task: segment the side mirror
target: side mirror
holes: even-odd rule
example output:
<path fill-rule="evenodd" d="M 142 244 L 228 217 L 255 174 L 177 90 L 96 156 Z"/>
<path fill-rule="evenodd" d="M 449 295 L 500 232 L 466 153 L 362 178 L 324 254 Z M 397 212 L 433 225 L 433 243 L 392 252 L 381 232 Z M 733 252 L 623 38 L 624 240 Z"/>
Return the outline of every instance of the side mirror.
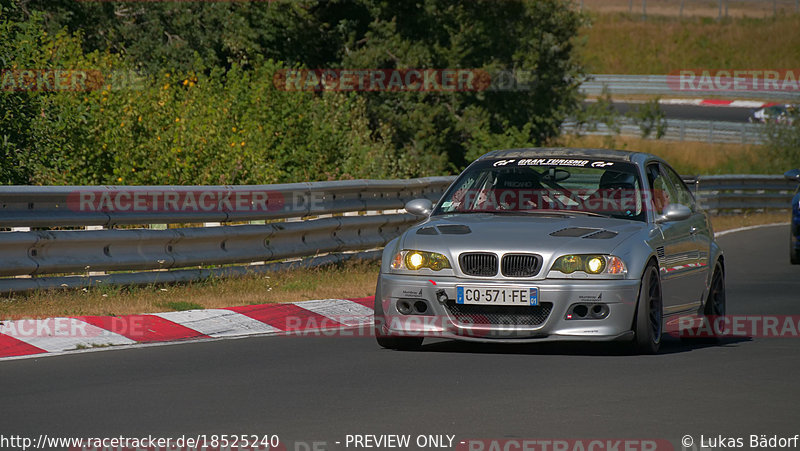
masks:
<path fill-rule="evenodd" d="M 429 216 L 431 214 L 433 205 L 431 201 L 427 199 L 417 199 L 409 201 L 405 204 L 405 208 L 407 212 L 412 214 L 416 216 L 425 217 Z"/>
<path fill-rule="evenodd" d="M 784 177 L 788 180 L 793 181 L 800 182 L 800 169 L 793 169 L 789 171 L 787 171 L 784 175 Z"/>
<path fill-rule="evenodd" d="M 680 221 L 688 219 L 693 214 L 690 208 L 684 205 L 680 204 L 669 204 L 665 209 L 662 215 L 658 216 L 655 221 L 658 224 L 669 222 Z"/>

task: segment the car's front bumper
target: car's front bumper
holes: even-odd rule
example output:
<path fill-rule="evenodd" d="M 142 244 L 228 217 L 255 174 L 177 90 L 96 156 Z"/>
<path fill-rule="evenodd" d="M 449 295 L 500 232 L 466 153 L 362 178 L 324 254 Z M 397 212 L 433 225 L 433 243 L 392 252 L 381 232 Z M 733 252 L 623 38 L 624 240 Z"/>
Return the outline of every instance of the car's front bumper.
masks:
<path fill-rule="evenodd" d="M 389 274 L 380 274 L 376 311 L 376 323 L 382 334 L 452 338 L 474 341 L 509 342 L 568 340 L 604 341 L 630 338 L 639 290 L 639 281 L 626 279 L 606 280 L 554 279 L 529 281 L 499 281 Z M 482 307 L 468 306 L 465 310 L 455 303 L 458 286 L 484 286 L 488 285 L 527 288 L 537 287 L 539 307 L 519 306 L 503 308 L 501 313 L 481 314 Z M 608 315 L 600 319 L 580 319 L 573 315 L 567 318 L 576 304 L 605 306 Z M 403 314 L 397 309 L 398 301 L 413 303 L 421 300 L 429 307 L 425 314 Z"/>

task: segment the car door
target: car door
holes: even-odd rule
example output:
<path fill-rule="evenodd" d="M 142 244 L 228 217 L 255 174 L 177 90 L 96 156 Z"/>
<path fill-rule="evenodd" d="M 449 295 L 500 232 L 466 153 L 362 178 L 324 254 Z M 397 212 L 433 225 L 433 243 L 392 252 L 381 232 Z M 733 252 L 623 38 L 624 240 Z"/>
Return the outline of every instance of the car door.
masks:
<path fill-rule="evenodd" d="M 659 269 L 661 275 L 663 304 L 665 314 L 676 313 L 687 309 L 687 293 L 691 293 L 696 282 L 692 264 L 697 262 L 697 245 L 691 232 L 692 224 L 692 218 L 681 221 L 670 221 L 662 223 L 657 226 L 661 233 L 661 246 L 657 246 Z M 646 170 L 649 184 L 651 188 L 651 198 L 650 203 L 656 217 L 664 213 L 664 209 L 671 203 L 678 203 L 678 194 L 658 162 L 647 165 Z"/>
<path fill-rule="evenodd" d="M 661 169 L 672 185 L 677 196 L 676 201 L 690 208 L 693 214 L 687 221 L 689 225 L 689 233 L 692 239 L 694 250 L 686 269 L 689 291 L 680 295 L 685 299 L 681 309 L 691 309 L 699 306 L 705 293 L 711 268 L 710 262 L 712 238 L 707 216 L 700 210 L 692 193 L 677 173 L 669 166 L 662 163 Z"/>

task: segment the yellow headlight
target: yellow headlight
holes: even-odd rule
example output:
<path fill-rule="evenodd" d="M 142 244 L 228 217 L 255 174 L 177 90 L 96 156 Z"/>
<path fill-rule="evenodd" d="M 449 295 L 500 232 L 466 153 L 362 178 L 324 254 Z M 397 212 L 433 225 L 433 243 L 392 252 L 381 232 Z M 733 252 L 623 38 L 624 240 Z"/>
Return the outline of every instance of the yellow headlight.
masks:
<path fill-rule="evenodd" d="M 593 274 L 597 274 L 601 273 L 605 269 L 606 263 L 604 258 L 600 256 L 594 256 L 587 259 L 586 264 L 586 272 Z"/>
<path fill-rule="evenodd" d="M 424 262 L 424 258 L 422 254 L 417 252 L 412 252 L 407 255 L 406 259 L 406 263 L 408 268 L 414 270 L 418 269 L 422 266 Z"/>
<path fill-rule="evenodd" d="M 608 255 L 589 255 L 567 255 L 559 257 L 554 263 L 552 267 L 552 271 L 558 271 L 564 274 L 571 274 L 578 271 L 593 275 L 606 274 L 622 275 L 627 271 L 624 263 L 619 257 Z"/>
<path fill-rule="evenodd" d="M 395 255 L 391 264 L 391 269 L 399 269 L 418 270 L 423 268 L 427 268 L 432 270 L 437 271 L 451 267 L 450 263 L 446 256 L 438 253 L 413 250 L 403 250 Z"/>

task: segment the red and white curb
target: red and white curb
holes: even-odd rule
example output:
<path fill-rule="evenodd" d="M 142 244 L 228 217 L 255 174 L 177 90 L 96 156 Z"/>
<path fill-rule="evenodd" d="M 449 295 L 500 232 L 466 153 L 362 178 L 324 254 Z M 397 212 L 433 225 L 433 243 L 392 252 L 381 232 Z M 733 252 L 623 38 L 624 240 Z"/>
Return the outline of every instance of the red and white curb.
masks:
<path fill-rule="evenodd" d="M 740 108 L 752 108 L 757 109 L 779 104 L 775 102 L 768 102 L 745 100 L 733 100 L 711 99 L 661 99 L 658 103 L 665 105 L 682 105 L 705 106 L 721 107 Z"/>
<path fill-rule="evenodd" d="M 719 107 L 758 109 L 782 104 L 778 102 L 768 102 L 748 100 L 734 100 L 712 99 L 688 98 L 675 98 L 673 99 L 659 99 L 659 104 L 664 105 L 679 105 L 696 106 Z M 617 103 L 640 104 L 645 104 L 646 100 L 618 100 Z M 596 102 L 596 99 L 587 99 L 587 102 Z"/>
<path fill-rule="evenodd" d="M 335 299 L 307 301 L 283 304 L 252 305 L 219 309 L 195 310 L 140 315 L 63 317 L 42 319 L 26 319 L 0 322 L 0 359 L 30 356 L 37 356 L 113 346 L 123 346 L 205 339 L 214 339 L 298 332 L 306 330 L 333 329 L 371 325 L 373 318 L 373 297 L 347 300 Z"/>

